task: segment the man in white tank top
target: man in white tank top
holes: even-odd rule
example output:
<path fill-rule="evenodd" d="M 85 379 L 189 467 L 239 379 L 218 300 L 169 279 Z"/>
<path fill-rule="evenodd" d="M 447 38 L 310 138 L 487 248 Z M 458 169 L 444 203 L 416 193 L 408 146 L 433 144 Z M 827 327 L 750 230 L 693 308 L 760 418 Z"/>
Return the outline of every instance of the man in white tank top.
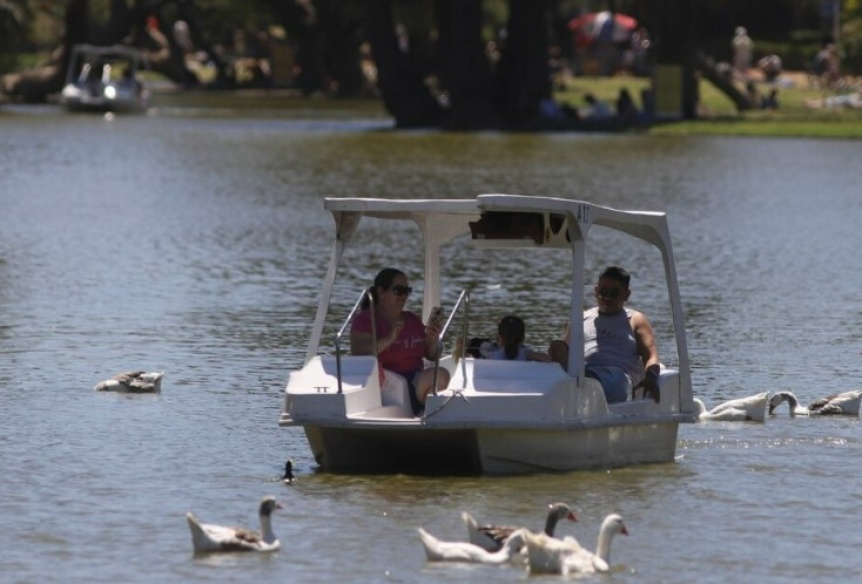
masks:
<path fill-rule="evenodd" d="M 619 266 L 610 266 L 603 271 L 594 290 L 597 301 L 597 306 L 584 312 L 584 337 L 585 375 L 599 380 L 609 403 L 625 401 L 633 390 L 643 388 L 645 396 L 651 397 L 658 403 L 660 394 L 658 383 L 660 363 L 654 335 L 650 322 L 643 313 L 624 307 L 630 296 L 630 274 Z M 563 341 L 553 341 L 549 347 L 551 359 L 558 362 L 567 370 L 570 332 L 567 328 Z"/>

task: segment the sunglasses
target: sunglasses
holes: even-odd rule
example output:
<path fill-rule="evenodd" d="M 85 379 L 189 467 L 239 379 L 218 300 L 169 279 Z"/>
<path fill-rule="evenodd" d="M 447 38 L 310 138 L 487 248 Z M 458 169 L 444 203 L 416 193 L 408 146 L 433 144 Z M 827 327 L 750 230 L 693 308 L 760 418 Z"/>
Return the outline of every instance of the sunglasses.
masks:
<path fill-rule="evenodd" d="M 412 292 L 412 287 L 400 285 L 395 285 L 390 288 L 393 294 L 397 296 L 409 296 Z"/>
<path fill-rule="evenodd" d="M 606 298 L 614 300 L 620 297 L 622 290 L 616 289 L 610 289 L 603 287 L 596 290 L 596 297 L 599 298 L 604 299 Z"/>

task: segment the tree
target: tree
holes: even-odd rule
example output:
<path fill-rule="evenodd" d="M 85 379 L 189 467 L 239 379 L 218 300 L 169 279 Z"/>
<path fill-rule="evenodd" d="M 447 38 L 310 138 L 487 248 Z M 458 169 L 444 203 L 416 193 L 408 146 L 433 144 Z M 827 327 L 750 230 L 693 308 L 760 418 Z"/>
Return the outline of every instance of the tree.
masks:
<path fill-rule="evenodd" d="M 435 38 L 430 51 L 425 43 L 400 42 L 393 0 L 370 0 L 367 21 L 368 35 L 379 76 L 379 87 L 385 106 L 395 119 L 397 127 L 440 126 L 457 129 L 508 128 L 526 127 L 537 118 L 540 101 L 550 97 L 551 85 L 548 67 L 548 48 L 551 0 L 511 0 L 508 22 L 505 28 L 499 61 L 494 68 L 484 50 L 486 39 L 482 38 L 482 13 L 480 0 L 439 0 L 435 2 L 436 27 L 423 30 L 424 38 Z"/>
<path fill-rule="evenodd" d="M 30 17 L 29 7 L 25 0 L 0 0 L 0 72 L 7 70 L 12 64 L 11 53 L 13 48 L 23 41 L 25 34 L 24 24 Z"/>

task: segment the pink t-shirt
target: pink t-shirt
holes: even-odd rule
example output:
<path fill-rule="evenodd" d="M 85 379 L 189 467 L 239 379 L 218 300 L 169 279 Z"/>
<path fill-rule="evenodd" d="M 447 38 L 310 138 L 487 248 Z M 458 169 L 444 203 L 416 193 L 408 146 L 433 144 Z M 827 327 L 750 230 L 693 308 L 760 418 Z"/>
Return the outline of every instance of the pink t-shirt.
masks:
<path fill-rule="evenodd" d="M 402 316 L 404 324 L 397 339 L 378 355 L 379 361 L 382 367 L 408 377 L 424 367 L 423 359 L 426 351 L 425 338 L 425 327 L 420 318 L 412 312 L 402 311 Z M 357 315 L 352 324 L 351 332 L 372 334 L 370 310 L 364 310 Z M 391 330 L 391 324 L 379 314 L 376 314 L 376 333 L 378 340 L 387 337 Z"/>

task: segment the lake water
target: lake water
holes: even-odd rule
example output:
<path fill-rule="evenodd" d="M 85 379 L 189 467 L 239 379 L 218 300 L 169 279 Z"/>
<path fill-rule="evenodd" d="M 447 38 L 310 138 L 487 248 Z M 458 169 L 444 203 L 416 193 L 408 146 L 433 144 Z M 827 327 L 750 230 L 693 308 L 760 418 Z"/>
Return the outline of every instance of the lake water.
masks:
<path fill-rule="evenodd" d="M 762 391 L 792 389 L 804 401 L 860 385 L 862 297 L 859 284 L 860 144 L 854 141 L 582 135 L 392 133 L 382 117 L 357 118 L 335 107 L 322 119 L 316 112 L 168 109 L 137 117 L 71 116 L 53 108 L 7 108 L 0 113 L 0 457 L 0 582 L 524 582 L 527 574 L 512 567 L 427 565 L 415 529 L 420 525 L 444 539 L 464 539 L 459 511 L 468 509 L 478 520 L 542 527 L 545 505 L 557 500 L 573 503 L 582 521 L 559 529 L 592 543 L 605 513 L 621 512 L 631 533 L 612 545 L 613 573 L 597 580 L 619 582 L 862 582 L 856 510 L 862 499 L 857 466 L 862 450 L 860 421 L 852 418 L 790 419 L 785 413 L 764 423 L 705 423 L 682 426 L 676 463 L 604 471 L 518 477 L 333 476 L 317 472 L 301 429 L 276 426 L 287 372 L 301 365 L 332 236 L 333 220 L 323 209 L 323 196 L 470 197 L 483 192 L 538 194 L 582 199 L 616 207 L 668 212 L 686 316 L 695 393 L 709 404 Z M 535 255 L 503 254 L 495 266 L 453 252 L 448 262 L 476 293 L 488 319 L 504 306 L 527 316 L 529 342 L 540 346 L 562 330 L 556 263 Z M 273 520 L 284 547 L 277 554 L 194 557 L 184 515 L 191 509 L 204 521 L 255 526 L 257 501 L 267 492 L 279 496 L 285 507 Z M 632 305 L 654 314 L 661 352 L 674 360 L 651 258 L 634 246 L 600 241 L 591 251 L 591 270 L 611 261 L 628 266 L 634 274 Z M 383 264 L 396 265 L 415 275 L 418 264 L 406 249 L 409 235 L 381 230 L 351 265 L 356 286 L 364 285 Z M 166 370 L 161 396 L 94 393 L 94 384 L 120 371 Z M 290 456 L 300 479 L 290 487 L 276 481 Z M 358 288 L 340 297 L 348 310 Z M 445 290 L 450 304 L 459 290 Z"/>

